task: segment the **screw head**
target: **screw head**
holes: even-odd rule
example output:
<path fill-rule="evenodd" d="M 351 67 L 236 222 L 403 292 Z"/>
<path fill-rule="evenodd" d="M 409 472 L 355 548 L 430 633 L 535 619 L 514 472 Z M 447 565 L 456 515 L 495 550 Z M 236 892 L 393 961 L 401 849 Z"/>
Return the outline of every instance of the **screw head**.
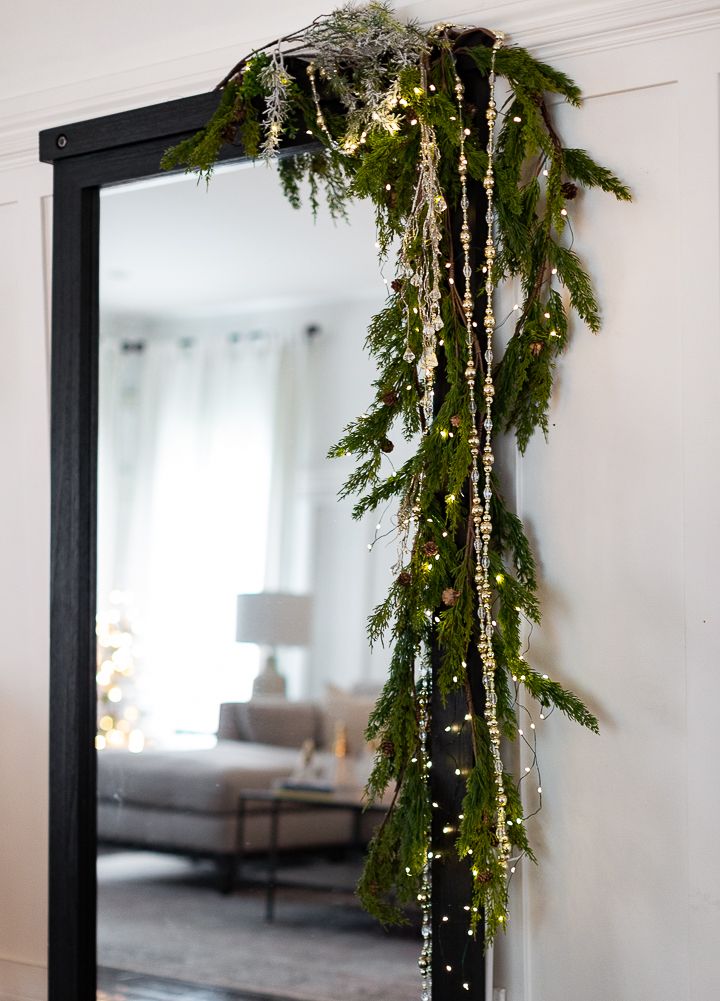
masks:
<path fill-rule="evenodd" d="M 67 145 L 68 141 L 67 136 L 61 133 L 56 140 L 56 144 L 58 148 L 62 149 Z"/>

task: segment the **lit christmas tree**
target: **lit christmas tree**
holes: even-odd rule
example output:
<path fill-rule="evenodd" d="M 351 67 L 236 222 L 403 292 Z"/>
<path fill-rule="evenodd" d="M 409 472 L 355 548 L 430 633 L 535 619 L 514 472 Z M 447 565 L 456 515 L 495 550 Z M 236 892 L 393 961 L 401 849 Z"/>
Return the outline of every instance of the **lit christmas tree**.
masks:
<path fill-rule="evenodd" d="M 141 713 L 137 704 L 135 679 L 136 667 L 135 638 L 128 609 L 130 595 L 124 592 L 113 591 L 110 596 L 110 609 L 98 614 L 96 627 L 97 641 L 97 697 L 98 731 L 94 742 L 98 751 L 107 748 L 125 748 L 132 752 L 141 752 L 145 745 L 145 736 L 141 726 Z"/>

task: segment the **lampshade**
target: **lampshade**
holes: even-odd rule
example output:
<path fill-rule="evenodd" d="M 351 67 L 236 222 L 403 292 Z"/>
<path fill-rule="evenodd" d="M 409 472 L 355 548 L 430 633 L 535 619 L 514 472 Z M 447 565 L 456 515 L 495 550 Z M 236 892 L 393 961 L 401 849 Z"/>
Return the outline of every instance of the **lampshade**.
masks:
<path fill-rule="evenodd" d="M 312 601 L 309 595 L 303 595 L 274 592 L 263 592 L 237 595 L 237 614 L 236 641 L 269 646 L 307 646 L 310 639 L 310 617 Z"/>

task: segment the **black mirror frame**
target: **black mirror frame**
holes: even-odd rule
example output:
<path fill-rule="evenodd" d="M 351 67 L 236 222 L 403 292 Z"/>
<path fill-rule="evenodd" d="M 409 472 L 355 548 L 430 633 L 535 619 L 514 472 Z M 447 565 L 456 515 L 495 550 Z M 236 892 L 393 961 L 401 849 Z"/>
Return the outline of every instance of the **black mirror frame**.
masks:
<path fill-rule="evenodd" d="M 40 159 L 54 167 L 52 324 L 51 531 L 51 665 L 50 700 L 55 728 L 50 763 L 48 1001 L 94 1001 L 96 994 L 96 734 L 95 639 L 97 420 L 100 188 L 159 175 L 164 150 L 203 127 L 217 106 L 221 94 L 216 91 L 40 132 Z M 247 159 L 235 148 L 227 146 L 222 158 L 231 162 Z M 286 147 L 289 153 L 315 148 L 306 142 Z"/>
<path fill-rule="evenodd" d="M 96 1001 L 96 671 L 96 540 L 100 188 L 161 175 L 160 161 L 165 151 L 205 125 L 220 101 L 220 91 L 211 92 L 40 132 L 40 159 L 54 167 L 52 333 L 50 706 L 55 727 L 50 760 L 48 1001 Z M 433 944 L 444 964 L 451 962 L 456 980 L 467 959 L 467 932 L 457 935 L 454 923 L 441 923 L 447 906 L 459 914 L 470 890 L 467 866 L 449 859 L 433 871 Z M 454 773 L 457 738 L 446 733 L 464 703 L 458 694 L 443 702 L 436 689 L 433 701 L 431 738 L 433 762 L 431 792 L 434 799 L 448 800 L 451 816 L 460 808 Z M 487 232 L 484 213 L 485 195 L 480 181 L 468 182 L 473 243 L 471 261 L 481 261 Z M 461 56 L 457 65 L 476 107 L 486 106 L 489 86 L 470 59 Z M 477 947 L 471 960 L 472 982 L 467 1001 L 482 1001 L 485 995 L 485 970 L 482 949 Z M 321 148 L 303 137 L 283 145 L 282 156 Z M 220 160 L 240 162 L 248 159 L 237 147 L 225 146 Z M 453 211 L 449 215 L 456 252 L 460 256 L 460 219 Z M 445 388 L 442 363 L 437 374 L 436 406 Z M 437 836 L 444 821 L 440 809 L 433 816 L 433 836 Z M 433 652 L 434 673 L 439 669 L 437 648 Z M 488 36 L 478 31 L 477 40 L 489 45 Z M 466 751 L 472 753 L 468 735 Z"/>

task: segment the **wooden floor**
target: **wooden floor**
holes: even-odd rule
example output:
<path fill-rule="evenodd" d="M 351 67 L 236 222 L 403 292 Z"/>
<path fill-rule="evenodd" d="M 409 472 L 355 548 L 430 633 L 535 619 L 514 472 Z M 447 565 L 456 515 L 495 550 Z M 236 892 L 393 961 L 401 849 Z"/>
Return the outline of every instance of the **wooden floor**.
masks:
<path fill-rule="evenodd" d="M 244 992 L 229 988 L 207 987 L 170 979 L 131 972 L 99 967 L 97 974 L 97 1001 L 286 1001 L 279 996 Z"/>

